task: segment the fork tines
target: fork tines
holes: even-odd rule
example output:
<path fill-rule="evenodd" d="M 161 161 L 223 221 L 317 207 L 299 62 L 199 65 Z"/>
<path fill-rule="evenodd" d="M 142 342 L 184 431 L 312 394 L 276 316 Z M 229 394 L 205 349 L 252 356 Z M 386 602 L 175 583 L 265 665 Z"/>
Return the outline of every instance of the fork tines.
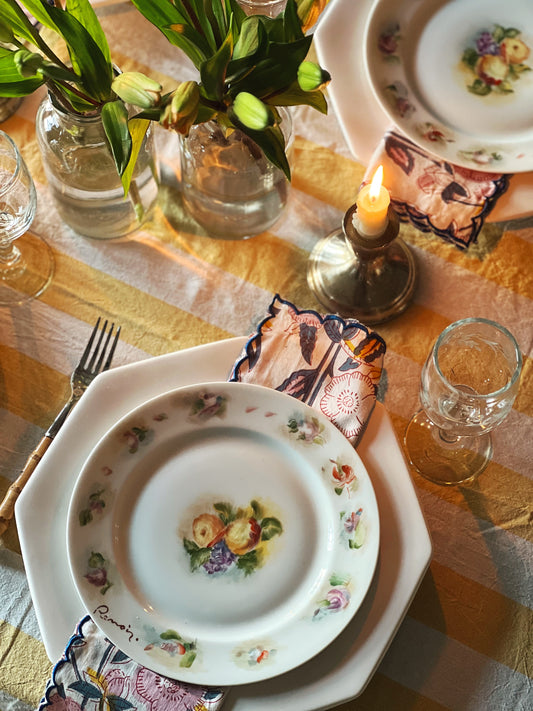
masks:
<path fill-rule="evenodd" d="M 101 323 L 101 317 L 98 317 L 89 340 L 80 360 L 80 366 L 86 370 L 99 372 L 107 370 L 110 367 L 121 331 L 121 326 L 117 328 L 113 341 L 111 340 L 115 326 L 112 322 L 106 336 L 106 331 L 109 323 L 107 319 L 104 322 L 95 347 L 89 362 L 87 363 L 90 353 Z M 103 338 L 106 337 L 105 342 L 101 350 Z M 107 351 L 111 342 L 110 352 Z"/>

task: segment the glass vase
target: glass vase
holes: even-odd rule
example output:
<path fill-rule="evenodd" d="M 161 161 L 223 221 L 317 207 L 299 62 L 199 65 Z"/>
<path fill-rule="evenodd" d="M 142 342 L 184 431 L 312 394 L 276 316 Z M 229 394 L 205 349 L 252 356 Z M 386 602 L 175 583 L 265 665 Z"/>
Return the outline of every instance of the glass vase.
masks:
<path fill-rule="evenodd" d="M 40 104 L 36 119 L 36 130 L 43 163 L 51 194 L 63 221 L 80 235 L 100 239 L 107 239 L 123 237 L 137 228 L 144 222 L 156 200 L 158 192 L 158 179 L 151 125 L 140 149 L 129 192 L 126 198 L 108 145 L 100 115 L 80 115 L 67 112 L 48 95 Z"/>
<path fill-rule="evenodd" d="M 209 121 L 192 127 L 188 137 L 181 136 L 181 176 L 184 204 L 196 221 L 203 226 L 210 236 L 226 239 L 245 239 L 256 235 L 268 229 L 277 221 L 287 202 L 289 191 L 289 183 L 283 172 L 269 161 L 256 143 L 240 130 L 222 127 L 215 121 Z M 282 130 L 285 138 L 287 155 L 290 156 L 292 141 L 292 123 L 289 111 L 284 109 L 279 112 L 282 116 Z"/>

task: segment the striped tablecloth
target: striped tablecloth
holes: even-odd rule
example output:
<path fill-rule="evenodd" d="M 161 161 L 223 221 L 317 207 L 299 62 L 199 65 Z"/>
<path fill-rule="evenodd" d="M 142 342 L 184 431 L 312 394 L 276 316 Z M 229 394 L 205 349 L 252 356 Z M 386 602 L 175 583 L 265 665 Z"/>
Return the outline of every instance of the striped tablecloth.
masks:
<path fill-rule="evenodd" d="M 387 342 L 385 404 L 400 440 L 408 419 L 417 406 L 420 370 L 434 338 L 452 321 L 473 315 L 500 321 L 514 333 L 525 356 L 521 390 L 509 417 L 494 435 L 494 460 L 474 485 L 458 488 L 437 487 L 413 473 L 413 480 L 433 540 L 434 552 L 430 567 L 380 667 L 361 696 L 337 708 L 342 711 L 417 710 L 525 711 L 532 709 L 533 493 L 533 222 L 508 223 L 498 240 L 481 237 L 477 246 L 466 252 L 408 227 L 402 231 L 417 257 L 421 280 L 413 303 L 405 314 L 377 329 Z M 32 230 L 46 237 L 54 253 L 56 270 L 52 283 L 38 299 L 18 307 L 0 309 L 0 494 L 4 493 L 69 392 L 69 375 L 96 316 L 103 315 L 123 325 L 123 335 L 115 359 L 116 365 L 252 332 L 276 293 L 301 307 L 322 310 L 306 284 L 308 255 L 318 239 L 340 225 L 345 210 L 352 204 L 365 169 L 350 156 L 334 113 L 324 117 L 308 109 L 297 109 L 292 191 L 288 208 L 273 230 L 247 241 L 231 242 L 212 239 L 194 228 L 172 201 L 173 185 L 164 185 L 153 218 L 127 240 L 111 243 L 84 239 L 62 224 L 51 202 L 36 143 L 34 120 L 40 94 L 24 100 L 17 113 L 1 125 L 21 147 L 38 189 L 38 209 Z M 0 545 L 0 710 L 23 711 L 37 707 L 53 665 L 46 655 L 28 587 L 14 523 Z M 138 68 L 159 76 L 162 83 L 194 76 L 194 71 L 129 4 L 102 3 L 98 8 L 117 63 L 124 69 Z M 171 176 L 177 161 L 176 138 L 161 131 L 158 138 L 165 175 Z"/>

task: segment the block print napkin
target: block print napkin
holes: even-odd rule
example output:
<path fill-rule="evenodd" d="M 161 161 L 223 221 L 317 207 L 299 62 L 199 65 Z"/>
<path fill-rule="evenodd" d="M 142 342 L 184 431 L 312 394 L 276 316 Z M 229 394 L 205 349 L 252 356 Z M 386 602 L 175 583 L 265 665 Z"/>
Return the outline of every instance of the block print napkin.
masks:
<path fill-rule="evenodd" d="M 245 347 L 242 355 L 235 365 L 230 380 L 260 384 L 288 394 L 319 410 L 330 419 L 352 443 L 356 444 L 375 405 L 377 389 L 381 375 L 385 344 L 381 337 L 356 320 L 346 321 L 335 315 L 322 316 L 314 311 L 300 311 L 292 304 L 276 296 L 269 308 L 269 313 Z"/>
<path fill-rule="evenodd" d="M 391 194 L 391 204 L 402 222 L 409 222 L 423 232 L 432 232 L 463 250 L 475 242 L 496 200 L 507 190 L 510 176 L 502 174 L 477 171 L 461 167 L 436 158 L 395 130 L 391 130 L 386 133 L 374 152 L 364 177 L 364 183 L 369 183 L 378 165 L 384 165 L 384 183 Z M 433 140 L 438 141 L 440 136 L 435 135 Z"/>
<path fill-rule="evenodd" d="M 233 368 L 230 380 L 260 384 L 289 394 L 323 412 L 353 443 L 357 442 L 373 410 L 385 351 L 385 341 L 357 321 L 346 321 L 334 315 L 323 316 L 313 311 L 300 311 L 292 304 L 276 296 L 254 335 L 250 338 Z M 197 686 L 169 679 L 134 662 L 106 638 L 90 617 L 86 616 L 81 620 L 62 657 L 55 666 L 38 711 L 78 711 L 103 708 L 112 711 L 218 711 L 224 703 L 225 693 L 223 689 Z"/>

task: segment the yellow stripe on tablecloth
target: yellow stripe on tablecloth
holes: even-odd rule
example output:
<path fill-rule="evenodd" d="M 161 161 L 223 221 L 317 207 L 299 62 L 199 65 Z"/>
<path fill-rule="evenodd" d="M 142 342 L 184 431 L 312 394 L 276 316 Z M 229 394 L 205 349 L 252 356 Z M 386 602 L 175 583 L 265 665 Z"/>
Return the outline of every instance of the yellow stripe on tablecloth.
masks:
<path fill-rule="evenodd" d="M 484 472 L 471 484 L 465 487 L 441 486 L 432 483 L 417 474 L 413 473 L 413 479 L 416 485 L 463 509 L 472 513 L 479 519 L 491 522 L 492 524 L 526 540 L 533 543 L 533 529 L 530 518 L 530 509 L 533 498 L 533 482 L 528 478 L 491 460 Z M 399 441 L 403 440 L 407 420 L 393 413 L 389 413 Z"/>
<path fill-rule="evenodd" d="M 429 573 L 425 576 L 409 609 L 408 615 L 429 627 L 441 632 L 446 636 L 526 676 L 531 676 L 527 654 L 519 655 L 516 650 L 530 650 L 533 625 L 533 611 L 502 595 L 432 560 Z"/>
<path fill-rule="evenodd" d="M 6 622 L 0 620 L 0 688 L 12 696 L 36 708 L 41 700 L 47 681 L 51 674 L 52 667 L 42 643 Z"/>
<path fill-rule="evenodd" d="M 529 299 L 533 299 L 533 273 L 529 267 L 533 262 L 533 244 L 522 239 L 516 234 L 510 231 L 505 232 L 492 250 L 486 253 L 481 259 L 468 252 L 464 252 L 436 237 L 430 237 L 411 226 L 403 226 L 402 234 L 410 243 L 447 261 L 482 277 L 488 281 L 495 283 Z"/>
<path fill-rule="evenodd" d="M 154 237 L 164 243 L 172 245 L 205 262 L 273 294 L 278 292 L 284 298 L 292 301 L 302 308 L 319 308 L 316 300 L 307 287 L 306 276 L 308 253 L 267 232 L 251 239 L 238 241 L 233 248 L 228 248 L 227 240 L 215 239 L 199 234 L 183 231 L 184 219 L 180 203 L 173 203 L 170 196 L 165 196 L 163 208 L 164 216 L 160 210 L 147 228 Z M 300 277 L 295 279 L 294 272 Z"/>
<path fill-rule="evenodd" d="M 353 160 L 342 156 L 329 149 L 296 135 L 294 145 L 292 186 L 297 189 L 343 211 L 347 210 L 354 202 L 364 175 L 364 167 Z"/>
<path fill-rule="evenodd" d="M 120 304 L 120 320 L 123 331 L 120 338 L 151 355 L 159 355 L 197 345 L 220 340 L 234 335 L 145 292 L 139 290 L 103 272 L 97 271 L 89 266 L 60 252 L 55 251 L 56 270 L 52 283 L 40 298 L 44 302 L 60 310 L 65 311 L 92 324 L 99 315 L 112 317 L 116 310 L 116 304 Z"/>

